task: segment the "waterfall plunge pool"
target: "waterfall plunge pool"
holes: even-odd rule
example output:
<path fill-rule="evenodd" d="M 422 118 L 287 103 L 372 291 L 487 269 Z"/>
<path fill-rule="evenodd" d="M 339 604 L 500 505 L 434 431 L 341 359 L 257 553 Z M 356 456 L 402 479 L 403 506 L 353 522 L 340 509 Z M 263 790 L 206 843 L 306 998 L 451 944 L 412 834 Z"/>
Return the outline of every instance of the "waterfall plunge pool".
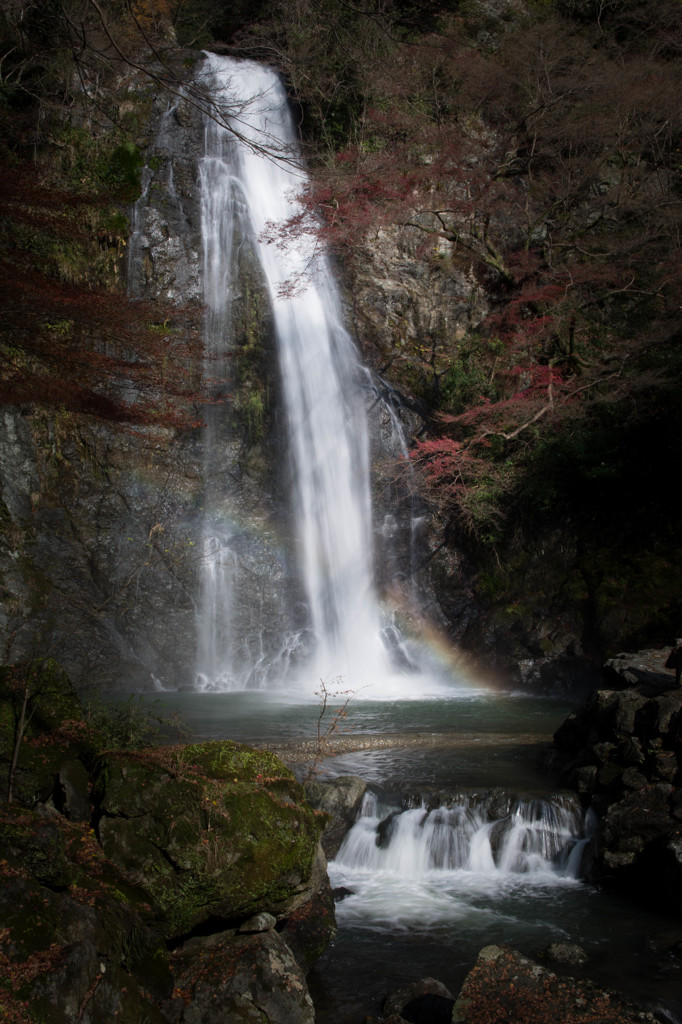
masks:
<path fill-rule="evenodd" d="M 379 1014 L 383 997 L 405 984 L 425 976 L 437 977 L 455 993 L 481 948 L 488 943 L 507 943 L 532 957 L 552 942 L 576 942 L 584 948 L 590 960 L 585 968 L 566 968 L 565 973 L 587 977 L 661 1009 L 661 1020 L 682 1022 L 682 964 L 667 951 L 682 935 L 680 926 L 625 899 L 540 865 L 540 870 L 528 872 L 460 868 L 433 870 L 407 856 L 404 863 L 357 865 L 343 863 L 343 855 L 329 865 L 332 884 L 353 893 L 337 904 L 338 934 L 308 978 L 319 1024 L 358 1024 L 367 1013 Z M 354 698 L 337 735 L 340 745 L 360 736 L 369 748 L 343 751 L 321 763 L 318 778 L 358 774 L 395 803 L 401 793 L 443 794 L 499 787 L 531 796 L 550 794 L 554 783 L 536 764 L 537 754 L 572 708 L 565 700 L 478 689 L 459 689 L 450 700 L 375 701 Z M 314 698 L 307 702 L 270 691 L 147 694 L 143 697 L 165 713 L 179 712 L 196 739 L 229 739 L 279 748 L 315 738 L 320 707 Z M 307 767 L 303 760 L 295 766 L 299 776 Z"/>

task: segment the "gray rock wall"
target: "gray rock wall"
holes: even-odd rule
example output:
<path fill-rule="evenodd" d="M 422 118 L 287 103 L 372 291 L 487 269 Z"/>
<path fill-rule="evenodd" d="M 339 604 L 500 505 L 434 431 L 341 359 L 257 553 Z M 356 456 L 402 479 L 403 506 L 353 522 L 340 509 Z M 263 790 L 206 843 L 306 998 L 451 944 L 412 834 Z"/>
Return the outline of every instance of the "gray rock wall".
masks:
<path fill-rule="evenodd" d="M 678 914 L 682 908 L 682 688 L 674 686 L 674 674 L 664 668 L 667 650 L 623 654 L 607 662 L 605 673 L 609 688 L 597 690 L 557 730 L 549 757 L 549 767 L 558 768 L 596 814 L 598 823 L 584 858 L 584 869 L 589 878 L 610 882 Z"/>

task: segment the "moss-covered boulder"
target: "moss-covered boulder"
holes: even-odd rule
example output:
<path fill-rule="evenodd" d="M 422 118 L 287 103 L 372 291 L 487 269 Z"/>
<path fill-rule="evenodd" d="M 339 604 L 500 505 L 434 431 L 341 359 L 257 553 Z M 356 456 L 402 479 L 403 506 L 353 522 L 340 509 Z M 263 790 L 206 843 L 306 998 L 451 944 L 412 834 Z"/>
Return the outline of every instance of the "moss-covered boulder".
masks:
<path fill-rule="evenodd" d="M 104 852 L 128 882 L 143 889 L 163 914 L 167 937 L 185 935 L 208 919 L 233 924 L 258 911 L 284 912 L 294 898 L 304 893 L 311 876 L 324 820 L 306 805 L 302 788 L 274 755 L 228 741 L 222 741 L 129 754 L 111 754 L 102 758 L 96 770 L 93 791 L 97 834 Z"/>
<path fill-rule="evenodd" d="M 86 825 L 70 822 L 61 815 L 0 804 L 0 1017 L 3 1021 L 50 1024 L 92 1024 L 113 1019 L 146 1020 L 151 1024 L 162 1021 L 156 1002 L 170 995 L 172 984 L 166 948 L 147 908 L 116 876 L 102 854 L 94 836 Z"/>
<path fill-rule="evenodd" d="M 98 1024 L 102 1021 L 212 1022 L 223 1002 L 231 1018 L 271 1024 L 313 1019 L 304 975 L 334 933 L 334 911 L 319 838 L 328 816 L 308 807 L 302 786 L 274 755 L 230 742 L 108 751 L 115 742 L 142 742 L 150 730 L 127 709 L 83 708 L 69 681 L 55 663 L 42 662 L 0 670 L 0 765 L 11 800 L 0 804 L 0 1020 L 13 1024 Z M 176 950 L 172 977 L 168 948 Z"/>

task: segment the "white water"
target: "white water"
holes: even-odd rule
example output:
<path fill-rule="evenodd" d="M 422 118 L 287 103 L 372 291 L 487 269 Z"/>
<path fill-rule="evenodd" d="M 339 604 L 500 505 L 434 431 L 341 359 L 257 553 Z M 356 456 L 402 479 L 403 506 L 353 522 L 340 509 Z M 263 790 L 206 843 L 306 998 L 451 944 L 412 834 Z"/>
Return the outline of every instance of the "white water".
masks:
<path fill-rule="evenodd" d="M 476 921 L 503 914 L 498 901 L 505 897 L 508 914 L 514 915 L 514 902 L 536 898 L 544 891 L 576 884 L 583 844 L 582 814 L 576 801 L 569 798 L 535 799 L 461 797 L 431 810 L 425 804 L 405 810 L 383 806 L 374 794 L 368 791 L 356 824 L 350 830 L 329 870 L 333 886 L 348 888 L 352 894 L 337 905 L 337 918 L 345 925 L 375 928 L 435 927 L 441 923 L 477 927 Z"/>
<path fill-rule="evenodd" d="M 412 659 L 408 676 L 392 665 L 374 583 L 367 423 L 362 389 L 363 377 L 352 340 L 344 326 L 331 270 L 314 237 L 303 233 L 283 246 L 277 243 L 278 229 L 302 212 L 296 197 L 304 178 L 285 92 L 276 74 L 262 65 L 208 54 L 201 77 L 223 117 L 206 120 L 206 155 L 201 163 L 204 294 L 208 308 L 207 345 L 211 373 L 220 372 L 229 322 L 235 230 L 253 240 L 266 280 L 275 324 L 293 470 L 298 564 L 306 596 L 312 649 L 300 677 L 279 680 L 312 697 L 321 679 L 342 681 L 334 685 L 369 698 L 423 696 L 426 690 L 443 694 L 443 682 L 425 678 Z M 235 601 L 235 559 L 229 529 L 216 530 L 215 523 L 207 523 L 204 545 L 204 584 L 199 610 L 198 677 L 200 688 L 239 689 L 245 687 L 249 666 L 235 662 L 235 644 L 229 620 Z M 219 468 L 212 467 L 213 487 L 220 488 Z M 239 133 L 237 137 L 220 121 L 226 121 Z M 209 424 L 206 447 L 213 447 Z"/>

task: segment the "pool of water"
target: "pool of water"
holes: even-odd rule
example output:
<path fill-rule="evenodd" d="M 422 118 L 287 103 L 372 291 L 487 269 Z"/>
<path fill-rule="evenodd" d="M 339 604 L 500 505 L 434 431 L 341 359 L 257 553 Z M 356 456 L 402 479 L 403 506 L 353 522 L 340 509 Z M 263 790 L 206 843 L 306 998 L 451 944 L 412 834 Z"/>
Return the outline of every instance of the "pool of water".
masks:
<path fill-rule="evenodd" d="M 419 699 L 395 701 L 377 701 L 350 694 L 345 717 L 340 725 L 340 733 L 369 734 L 411 733 L 456 734 L 472 738 L 493 734 L 515 735 L 528 734 L 549 738 L 573 706 L 559 699 L 507 693 L 480 688 L 454 690 L 450 699 Z M 143 695 L 144 701 L 166 715 L 178 713 L 197 737 L 206 739 L 229 738 L 248 743 L 314 738 L 322 707 L 321 702 L 313 693 L 308 701 L 275 692 L 258 690 L 235 692 L 166 692 Z M 329 702 L 324 723 L 330 723 L 335 713 L 345 702 L 346 695 L 342 694 Z"/>
<path fill-rule="evenodd" d="M 682 1020 L 682 966 L 665 950 L 679 930 L 666 920 L 583 883 L 567 880 L 497 881 L 459 872 L 432 882 L 425 901 L 423 884 L 415 892 L 395 878 L 392 883 L 381 877 L 358 892 L 358 904 L 337 904 L 338 934 L 308 978 L 315 1003 L 317 1024 L 359 1024 L 367 1014 L 379 1014 L 384 996 L 410 982 L 428 976 L 441 980 L 455 995 L 481 948 L 489 943 L 508 944 L 533 958 L 551 942 L 578 942 L 590 958 L 586 967 L 565 969 L 564 973 L 591 979 L 608 988 L 618 989 L 661 1011 L 661 1020 Z M 331 865 L 332 881 L 342 883 L 345 877 Z M 365 897 L 364 911 L 359 905 Z"/>

